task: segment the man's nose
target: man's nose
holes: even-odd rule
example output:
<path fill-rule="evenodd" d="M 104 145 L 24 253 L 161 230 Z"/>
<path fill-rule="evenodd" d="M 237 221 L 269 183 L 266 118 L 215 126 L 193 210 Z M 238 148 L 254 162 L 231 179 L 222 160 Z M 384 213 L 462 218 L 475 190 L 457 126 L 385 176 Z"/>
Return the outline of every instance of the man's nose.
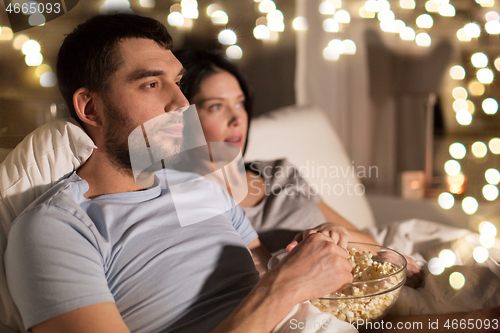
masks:
<path fill-rule="evenodd" d="M 190 105 L 189 102 L 184 95 L 178 86 L 177 85 L 171 96 L 171 99 L 169 105 L 167 105 L 166 112 L 173 111 L 178 111 L 181 113 L 188 109 L 189 105 Z"/>

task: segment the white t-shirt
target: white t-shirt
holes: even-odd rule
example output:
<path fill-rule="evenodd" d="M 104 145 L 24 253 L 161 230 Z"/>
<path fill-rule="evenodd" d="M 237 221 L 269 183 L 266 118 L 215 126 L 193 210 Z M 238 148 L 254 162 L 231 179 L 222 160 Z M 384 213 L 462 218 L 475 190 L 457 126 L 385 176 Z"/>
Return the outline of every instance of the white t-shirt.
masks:
<path fill-rule="evenodd" d="M 29 328 L 41 322 L 74 309 L 102 302 L 114 301 L 131 332 L 206 332 L 212 329 L 234 309 L 259 280 L 247 243 L 258 237 L 240 206 L 234 205 L 228 210 L 201 222 L 181 227 L 168 185 L 162 186 L 167 178 L 176 182 L 191 181 L 191 191 L 176 195 L 175 202 L 189 202 L 193 210 L 211 209 L 202 200 L 219 196 L 222 202 L 228 203 L 232 200 L 220 186 L 194 174 L 163 170 L 158 172 L 154 187 L 147 190 L 106 195 L 89 200 L 82 195 L 88 191 L 88 184 L 75 173 L 40 197 L 15 220 L 11 228 L 5 255 L 7 279 L 12 296 L 21 313 L 25 327 Z"/>

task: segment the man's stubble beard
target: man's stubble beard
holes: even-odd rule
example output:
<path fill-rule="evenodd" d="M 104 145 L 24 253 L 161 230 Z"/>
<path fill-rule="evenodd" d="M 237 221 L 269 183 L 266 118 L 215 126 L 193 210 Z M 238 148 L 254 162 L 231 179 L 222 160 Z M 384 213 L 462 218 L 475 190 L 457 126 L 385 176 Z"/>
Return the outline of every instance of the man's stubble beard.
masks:
<path fill-rule="evenodd" d="M 115 104 L 108 99 L 104 97 L 106 124 L 104 128 L 104 149 L 111 163 L 120 171 L 131 177 L 134 175 L 131 162 L 131 154 L 129 146 L 129 136 L 132 131 L 140 125 L 132 123 L 131 119 L 125 115 Z M 182 137 L 173 139 L 171 143 L 164 142 L 159 140 L 155 137 L 156 129 L 149 132 L 150 136 L 148 142 L 153 149 L 161 149 L 156 155 L 164 157 L 164 161 L 163 165 L 168 167 L 178 162 L 181 154 Z M 141 152 L 136 152 L 132 151 L 132 156 L 142 156 Z M 136 147 L 130 147 L 133 149 L 139 149 Z"/>

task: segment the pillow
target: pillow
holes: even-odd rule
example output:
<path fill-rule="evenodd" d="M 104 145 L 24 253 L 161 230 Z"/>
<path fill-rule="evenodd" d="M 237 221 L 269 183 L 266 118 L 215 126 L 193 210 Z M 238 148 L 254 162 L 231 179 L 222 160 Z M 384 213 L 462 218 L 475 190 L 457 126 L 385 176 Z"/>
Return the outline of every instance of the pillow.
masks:
<path fill-rule="evenodd" d="M 274 160 L 280 158 L 286 158 L 297 167 L 302 176 L 312 185 L 319 189 L 318 193 L 325 203 L 359 228 L 374 226 L 375 222 L 371 208 L 364 192 L 364 188 L 356 175 L 358 170 L 347 155 L 339 138 L 326 116 L 321 110 L 314 107 L 307 107 L 291 106 L 276 110 L 256 118 L 251 123 L 247 150 L 244 158 L 246 163 L 258 160 Z"/>
<path fill-rule="evenodd" d="M 9 230 L 12 222 L 27 206 L 61 179 L 71 173 L 88 159 L 96 147 L 91 139 L 75 121 L 57 120 L 40 127 L 26 137 L 5 159 L 0 165 L 0 322 L 9 327 L 23 330 L 22 321 L 7 288 L 3 260 Z"/>

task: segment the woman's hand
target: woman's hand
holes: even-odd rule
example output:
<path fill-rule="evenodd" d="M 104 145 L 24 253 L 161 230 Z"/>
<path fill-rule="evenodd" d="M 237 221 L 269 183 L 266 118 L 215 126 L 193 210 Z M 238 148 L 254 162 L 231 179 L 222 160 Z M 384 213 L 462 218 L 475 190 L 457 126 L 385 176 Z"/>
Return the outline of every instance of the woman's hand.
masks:
<path fill-rule="evenodd" d="M 297 234 L 294 239 L 285 249 L 289 252 L 310 234 L 319 233 L 331 238 L 335 244 L 340 246 L 345 249 L 347 246 L 349 236 L 348 232 L 346 228 L 338 224 L 327 222 L 316 227 L 312 229 L 308 229 L 302 232 Z"/>
<path fill-rule="evenodd" d="M 417 264 L 415 260 L 408 256 L 404 256 L 407 261 L 407 279 L 405 285 L 413 288 L 417 288 L 420 286 L 424 279 L 423 272 L 421 266 Z"/>

